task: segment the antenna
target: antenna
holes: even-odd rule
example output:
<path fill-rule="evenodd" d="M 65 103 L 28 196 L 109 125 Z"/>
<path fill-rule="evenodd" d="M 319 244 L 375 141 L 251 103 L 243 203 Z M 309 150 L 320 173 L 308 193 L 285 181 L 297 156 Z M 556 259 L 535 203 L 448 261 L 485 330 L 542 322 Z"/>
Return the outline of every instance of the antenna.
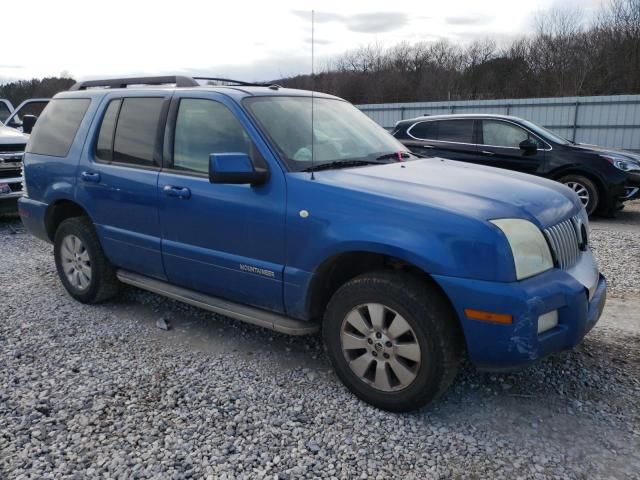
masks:
<path fill-rule="evenodd" d="M 311 79 L 311 180 L 315 180 L 314 169 L 314 101 L 314 92 L 315 88 L 314 69 L 314 9 L 311 12 Z"/>

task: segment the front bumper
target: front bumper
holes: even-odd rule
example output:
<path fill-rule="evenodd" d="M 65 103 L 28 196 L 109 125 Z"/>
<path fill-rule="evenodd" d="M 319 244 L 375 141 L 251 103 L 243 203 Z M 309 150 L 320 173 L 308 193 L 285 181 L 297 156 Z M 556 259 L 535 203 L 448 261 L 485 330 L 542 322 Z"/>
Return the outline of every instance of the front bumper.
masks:
<path fill-rule="evenodd" d="M 583 252 L 577 270 L 571 272 L 555 269 L 519 282 L 507 283 L 489 282 L 440 276 L 433 276 L 450 298 L 461 321 L 470 361 L 480 368 L 493 369 L 509 369 L 529 363 L 553 353 L 569 349 L 578 344 L 593 327 L 601 316 L 606 300 L 606 282 L 604 277 L 597 272 L 591 252 Z M 511 314 L 513 318 L 512 325 L 494 324 L 467 318 L 464 312 L 466 308 L 498 313 Z M 538 335 L 538 320 L 540 316 L 554 310 L 558 310 L 558 326 Z"/>

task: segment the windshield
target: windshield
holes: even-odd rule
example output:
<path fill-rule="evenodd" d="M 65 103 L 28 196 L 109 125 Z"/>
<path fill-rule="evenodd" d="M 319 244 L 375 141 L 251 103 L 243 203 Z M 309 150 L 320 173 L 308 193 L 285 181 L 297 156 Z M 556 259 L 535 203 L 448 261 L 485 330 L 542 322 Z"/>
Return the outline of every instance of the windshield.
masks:
<path fill-rule="evenodd" d="M 342 162 L 349 160 L 374 161 L 383 155 L 400 152 L 407 152 L 406 148 L 386 131 L 349 103 L 337 99 L 313 98 L 313 153 L 315 165 Z M 294 97 L 277 96 L 273 97 L 252 97 L 245 100 L 245 105 L 271 139 L 292 171 L 301 171 L 310 168 L 312 157 L 311 113 L 312 97 Z"/>
<path fill-rule="evenodd" d="M 562 145 L 567 145 L 573 143 L 568 140 L 543 127 L 526 120 L 522 120 L 522 123 L 528 128 L 545 139 Z"/>

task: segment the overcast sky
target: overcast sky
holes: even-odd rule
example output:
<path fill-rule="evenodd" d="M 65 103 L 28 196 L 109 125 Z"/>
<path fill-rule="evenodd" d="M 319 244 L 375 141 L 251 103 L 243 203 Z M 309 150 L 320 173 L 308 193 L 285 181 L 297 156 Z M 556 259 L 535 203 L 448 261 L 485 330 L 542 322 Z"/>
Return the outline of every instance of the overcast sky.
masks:
<path fill-rule="evenodd" d="M 579 5 L 587 17 L 603 0 L 405 0 L 401 1 L 377 0 L 241 0 L 237 1 L 193 0 L 3 0 L 0 9 L 3 21 L 3 46 L 0 50 L 0 80 L 53 76 L 67 71 L 77 79 L 145 74 L 194 73 L 250 80 L 266 80 L 308 72 L 310 68 L 310 10 L 315 9 L 316 64 L 319 69 L 326 59 L 358 46 L 374 42 L 386 47 L 402 41 L 430 41 L 446 38 L 458 43 L 488 36 L 502 42 L 532 32 L 534 15 L 537 11 L 568 4 Z"/>

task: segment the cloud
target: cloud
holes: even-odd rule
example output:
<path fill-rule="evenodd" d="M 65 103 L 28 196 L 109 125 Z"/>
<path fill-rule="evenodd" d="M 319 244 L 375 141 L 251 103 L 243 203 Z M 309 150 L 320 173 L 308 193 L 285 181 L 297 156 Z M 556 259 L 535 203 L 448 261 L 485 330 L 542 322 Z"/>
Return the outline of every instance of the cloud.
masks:
<path fill-rule="evenodd" d="M 343 15 L 327 12 L 316 12 L 314 16 L 315 23 L 323 23 L 336 22 L 345 25 L 348 30 L 361 33 L 379 33 L 391 31 L 401 28 L 409 23 L 409 15 L 404 12 L 375 12 L 350 15 Z M 301 18 L 311 21 L 311 15 L 309 11 L 293 10 L 293 14 Z"/>
<path fill-rule="evenodd" d="M 491 17 L 480 15 L 475 15 L 473 16 L 455 16 L 445 17 L 445 23 L 452 25 L 463 25 L 467 26 L 474 25 L 479 25 L 487 23 L 493 18 Z"/>
<path fill-rule="evenodd" d="M 313 40 L 316 45 L 327 45 L 332 43 L 332 40 L 314 38 Z M 306 43 L 311 45 L 312 41 L 311 37 L 308 37 L 304 39 L 305 44 Z"/>

